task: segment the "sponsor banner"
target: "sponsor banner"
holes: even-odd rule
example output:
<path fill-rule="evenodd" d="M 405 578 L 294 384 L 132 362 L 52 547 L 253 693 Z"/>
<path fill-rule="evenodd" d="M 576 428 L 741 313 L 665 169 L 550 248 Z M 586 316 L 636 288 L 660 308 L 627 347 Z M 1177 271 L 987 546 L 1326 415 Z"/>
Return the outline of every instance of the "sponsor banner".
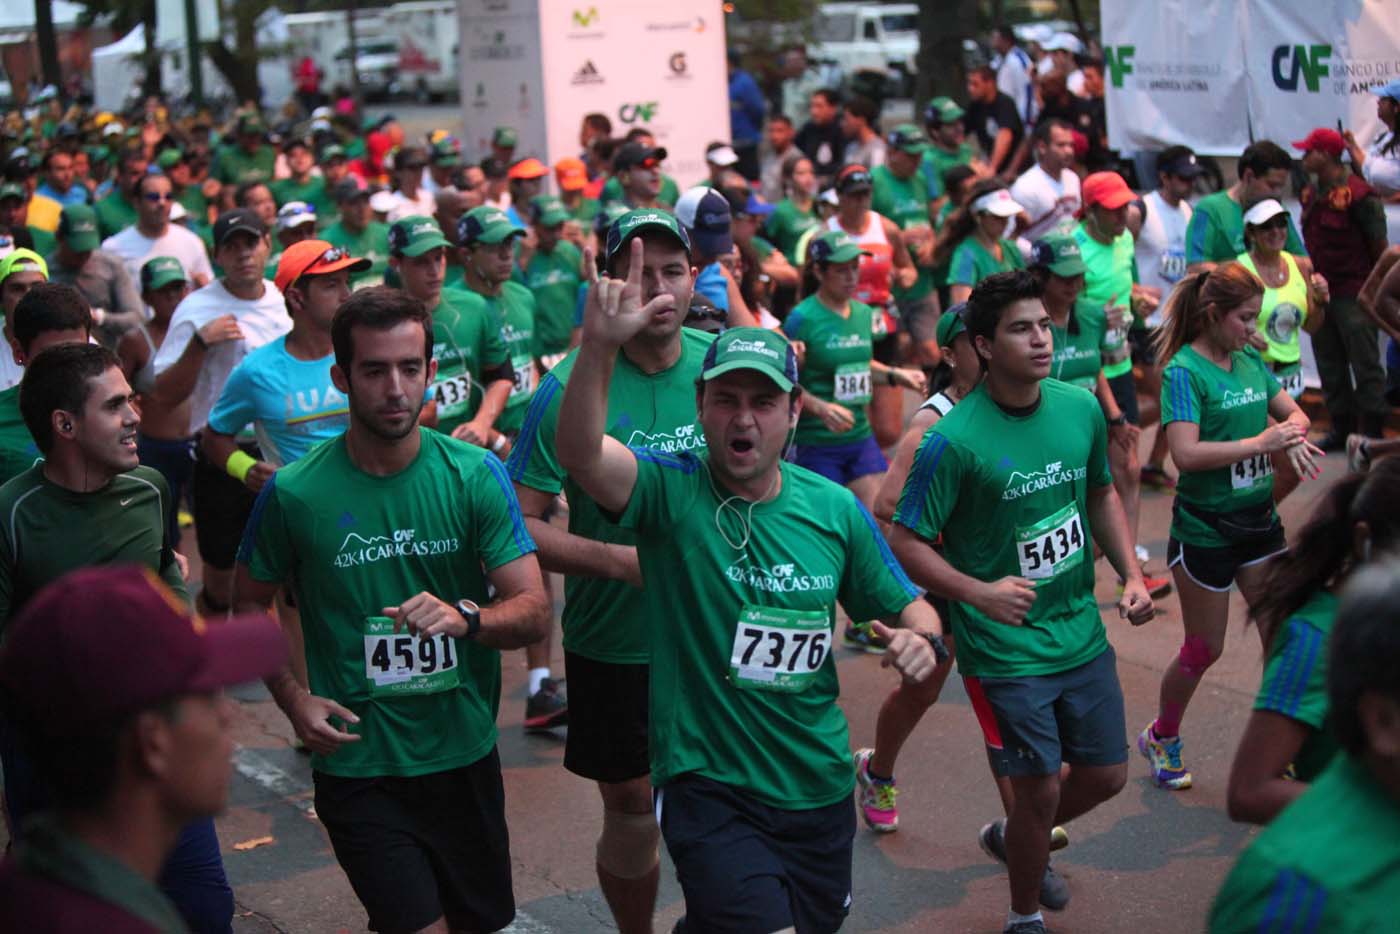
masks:
<path fill-rule="evenodd" d="M 541 54 L 538 17 L 533 4 L 521 0 L 458 0 L 460 26 L 458 42 L 459 80 L 463 127 L 464 156 L 474 162 L 490 154 L 490 137 L 497 126 L 513 127 L 518 135 L 517 156 L 538 155 L 546 150 Z"/>

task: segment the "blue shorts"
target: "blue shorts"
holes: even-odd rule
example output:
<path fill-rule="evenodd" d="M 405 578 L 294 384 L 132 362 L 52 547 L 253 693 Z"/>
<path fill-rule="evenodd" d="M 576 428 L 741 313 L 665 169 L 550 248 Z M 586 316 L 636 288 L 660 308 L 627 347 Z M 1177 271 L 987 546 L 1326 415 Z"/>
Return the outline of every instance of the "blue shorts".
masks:
<path fill-rule="evenodd" d="M 843 486 L 863 476 L 882 473 L 887 470 L 888 464 L 872 434 L 859 441 L 832 445 L 802 445 L 794 447 L 793 462 Z"/>

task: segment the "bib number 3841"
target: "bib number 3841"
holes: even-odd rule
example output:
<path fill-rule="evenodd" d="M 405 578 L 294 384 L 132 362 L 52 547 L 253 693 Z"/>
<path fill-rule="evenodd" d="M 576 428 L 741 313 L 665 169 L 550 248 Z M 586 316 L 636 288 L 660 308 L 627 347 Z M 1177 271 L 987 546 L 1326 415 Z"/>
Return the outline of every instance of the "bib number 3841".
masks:
<path fill-rule="evenodd" d="M 821 669 L 830 652 L 832 636 L 829 613 L 824 610 L 806 611 L 750 606 L 745 606 L 736 625 L 729 668 L 729 679 L 736 687 L 796 693 L 806 687 Z"/>
<path fill-rule="evenodd" d="M 1268 453 L 1258 453 L 1234 463 L 1230 468 L 1232 490 L 1248 490 L 1270 478 L 1273 472 L 1273 463 Z"/>
<path fill-rule="evenodd" d="M 1076 567 L 1083 561 L 1086 538 L 1081 517 L 1076 504 L 1071 504 L 1031 526 L 1017 528 L 1017 554 L 1022 576 L 1033 581 L 1049 580 Z"/>
<path fill-rule="evenodd" d="M 871 384 L 871 371 L 868 362 L 859 362 L 838 366 L 835 371 L 834 397 L 836 402 L 862 405 L 869 403 L 872 397 Z"/>
<path fill-rule="evenodd" d="M 459 685 L 458 655 L 455 641 L 445 633 L 423 639 L 405 630 L 395 634 L 393 621 L 386 617 L 369 617 L 364 624 L 364 645 L 365 672 L 371 696 L 399 696 L 437 693 L 455 688 Z"/>

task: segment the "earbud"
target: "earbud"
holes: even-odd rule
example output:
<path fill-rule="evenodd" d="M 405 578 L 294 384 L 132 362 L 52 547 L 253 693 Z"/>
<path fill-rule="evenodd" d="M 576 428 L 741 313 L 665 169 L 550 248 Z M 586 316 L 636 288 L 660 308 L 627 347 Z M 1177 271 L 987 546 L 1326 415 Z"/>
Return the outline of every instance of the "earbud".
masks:
<path fill-rule="evenodd" d="M 71 422 L 65 421 L 63 424 L 63 429 L 66 431 L 72 431 L 72 426 Z"/>

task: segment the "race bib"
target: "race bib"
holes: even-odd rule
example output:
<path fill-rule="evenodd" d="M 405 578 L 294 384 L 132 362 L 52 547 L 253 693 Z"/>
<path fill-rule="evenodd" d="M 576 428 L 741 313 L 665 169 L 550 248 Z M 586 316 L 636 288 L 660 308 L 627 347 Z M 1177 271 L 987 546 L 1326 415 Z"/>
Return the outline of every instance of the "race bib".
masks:
<path fill-rule="evenodd" d="M 745 605 L 737 623 L 729 667 L 729 681 L 737 687 L 795 693 L 808 686 L 830 654 L 832 635 L 829 611 L 822 610 L 807 611 Z"/>
<path fill-rule="evenodd" d="M 1283 390 L 1292 398 L 1296 399 L 1300 398 L 1304 390 L 1304 378 L 1301 363 L 1275 371 L 1274 375 Z"/>
<path fill-rule="evenodd" d="M 1078 566 L 1083 561 L 1086 538 L 1077 505 L 1071 502 L 1062 509 L 1032 525 L 1017 528 L 1017 554 L 1022 576 L 1033 581 L 1049 580 Z"/>
<path fill-rule="evenodd" d="M 533 393 L 536 387 L 536 371 L 532 357 L 527 354 L 517 357 L 513 357 L 511 361 L 514 371 L 512 387 L 509 398 L 513 400 Z"/>
<path fill-rule="evenodd" d="M 871 381 L 871 371 L 868 361 L 839 365 L 835 370 L 834 397 L 836 402 L 860 405 L 868 404 L 872 400 Z"/>
<path fill-rule="evenodd" d="M 1273 464 L 1269 453 L 1258 453 L 1235 463 L 1230 467 L 1231 481 L 1232 490 L 1249 490 L 1271 477 L 1273 473 Z"/>
<path fill-rule="evenodd" d="M 889 335 L 889 328 L 885 314 L 879 306 L 872 308 L 872 335 L 876 338 L 881 338 Z M 866 294 L 866 301 L 869 297 L 868 291 Z"/>
<path fill-rule="evenodd" d="M 439 418 L 456 416 L 466 414 L 471 400 L 472 376 L 468 373 L 462 373 L 433 383 L 433 398 L 437 405 Z"/>
<path fill-rule="evenodd" d="M 1160 277 L 1169 282 L 1177 282 L 1184 276 L 1187 266 L 1185 255 L 1182 251 L 1169 248 L 1162 253 L 1159 259 L 1159 265 L 1158 272 Z"/>
<path fill-rule="evenodd" d="M 458 657 L 454 640 L 445 633 L 423 639 L 404 630 L 395 634 L 393 620 L 386 617 L 368 617 L 365 622 L 364 637 L 365 674 L 371 696 L 397 696 L 431 694 L 454 689 L 459 685 Z"/>

